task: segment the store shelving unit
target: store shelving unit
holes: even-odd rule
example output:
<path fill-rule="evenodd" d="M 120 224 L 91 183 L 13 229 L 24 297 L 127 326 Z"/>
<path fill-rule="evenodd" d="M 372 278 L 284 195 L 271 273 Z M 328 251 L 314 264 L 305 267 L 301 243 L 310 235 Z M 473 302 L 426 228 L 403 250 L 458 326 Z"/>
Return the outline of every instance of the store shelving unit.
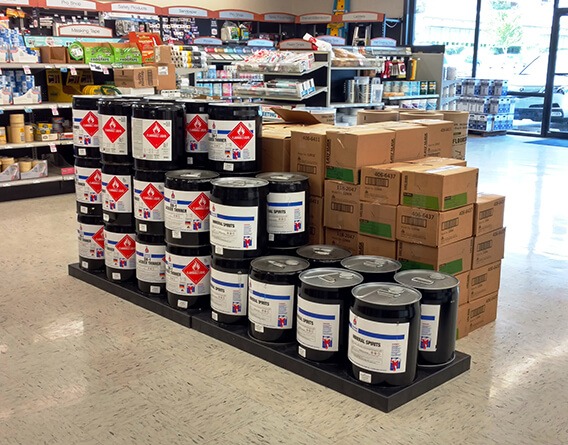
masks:
<path fill-rule="evenodd" d="M 55 146 L 72 145 L 74 141 L 70 140 L 57 140 L 53 141 L 31 142 L 19 144 L 12 144 L 0 145 L 0 150 L 13 150 L 29 148 L 33 148 L 49 146 Z"/>
<path fill-rule="evenodd" d="M 384 97 L 383 99 L 386 101 L 394 102 L 402 100 L 423 99 L 430 99 L 439 98 L 439 94 L 428 94 L 424 95 L 418 95 L 400 96 Z"/>
<path fill-rule="evenodd" d="M 21 179 L 16 181 L 0 182 L 0 202 L 3 202 L 12 200 L 48 196 L 60 194 L 71 193 L 74 191 L 74 175 L 49 174 L 49 176 L 45 177 L 29 179 Z"/>

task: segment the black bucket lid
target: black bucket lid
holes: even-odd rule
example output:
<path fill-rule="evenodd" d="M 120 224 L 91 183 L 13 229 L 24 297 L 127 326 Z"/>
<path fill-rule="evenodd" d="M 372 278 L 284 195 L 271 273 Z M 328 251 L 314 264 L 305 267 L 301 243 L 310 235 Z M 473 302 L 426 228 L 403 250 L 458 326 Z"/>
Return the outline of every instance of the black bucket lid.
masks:
<path fill-rule="evenodd" d="M 72 100 L 72 104 L 73 108 L 82 109 L 96 109 L 97 107 L 98 100 L 105 97 L 101 95 L 75 95 Z"/>
<path fill-rule="evenodd" d="M 345 268 L 351 270 L 364 273 L 385 273 L 396 272 L 401 269 L 402 266 L 400 262 L 390 258 L 378 256 L 364 255 L 359 255 L 357 256 L 349 257 L 341 261 L 341 265 Z"/>
<path fill-rule="evenodd" d="M 459 285 L 459 280 L 453 276 L 442 272 L 433 271 L 431 270 L 416 269 L 414 270 L 408 270 L 397 273 L 394 277 L 395 282 L 421 290 L 441 291 L 454 288 Z"/>
<path fill-rule="evenodd" d="M 294 173 L 280 172 L 271 172 L 267 173 L 262 173 L 256 176 L 258 178 L 264 179 L 270 182 L 281 183 L 286 183 L 284 184 L 292 183 L 296 183 L 308 181 L 308 177 L 304 175 Z"/>
<path fill-rule="evenodd" d="M 358 285 L 362 283 L 364 279 L 362 275 L 356 272 L 351 271 L 338 268 L 318 268 L 305 271 L 300 274 L 300 281 L 308 285 L 317 287 L 337 289 L 342 288 L 350 288 Z"/>
<path fill-rule="evenodd" d="M 246 177 L 223 177 L 214 179 L 210 182 L 216 187 L 233 188 L 243 188 L 243 189 L 264 187 L 269 185 L 268 181 L 263 179 Z"/>
<path fill-rule="evenodd" d="M 330 245 L 308 245 L 297 249 L 296 253 L 301 257 L 317 261 L 339 261 L 352 255 L 351 252 L 338 246 Z"/>
<path fill-rule="evenodd" d="M 309 267 L 309 262 L 300 258 L 290 256 L 279 255 L 267 256 L 254 259 L 251 263 L 251 269 L 261 272 L 265 272 L 277 274 L 294 274 L 303 271 Z"/>
<path fill-rule="evenodd" d="M 421 295 L 419 291 L 410 287 L 398 284 L 388 283 L 369 283 L 362 284 L 352 289 L 352 295 L 359 301 L 368 305 L 395 307 L 410 305 L 420 301 Z"/>

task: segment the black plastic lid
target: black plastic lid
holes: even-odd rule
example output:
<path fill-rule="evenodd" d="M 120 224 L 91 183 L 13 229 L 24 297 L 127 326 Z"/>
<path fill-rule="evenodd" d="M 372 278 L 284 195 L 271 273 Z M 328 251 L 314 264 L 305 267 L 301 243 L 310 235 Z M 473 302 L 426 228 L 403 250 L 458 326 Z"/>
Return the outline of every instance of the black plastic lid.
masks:
<path fill-rule="evenodd" d="M 74 109 L 91 110 L 98 110 L 98 100 L 105 96 L 99 95 L 77 95 L 73 97 L 72 106 Z"/>

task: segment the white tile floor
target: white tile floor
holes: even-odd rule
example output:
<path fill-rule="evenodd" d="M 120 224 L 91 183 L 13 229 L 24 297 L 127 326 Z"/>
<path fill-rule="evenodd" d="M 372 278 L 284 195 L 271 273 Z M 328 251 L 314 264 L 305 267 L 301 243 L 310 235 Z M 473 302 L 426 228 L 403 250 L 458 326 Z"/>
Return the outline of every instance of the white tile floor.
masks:
<path fill-rule="evenodd" d="M 527 144 L 525 138 L 501 137 L 471 140 L 468 157 L 469 165 L 481 167 L 480 190 L 507 194 L 507 249 L 497 321 L 458 342 L 459 349 L 473 356 L 471 371 L 387 415 L 121 300 L 67 276 L 67 263 L 76 262 L 74 197 L 70 195 L 0 204 L 0 415 L 0 444 L 240 444 L 568 444 L 568 387 L 564 381 L 568 371 L 568 202 L 565 197 L 568 148 Z"/>

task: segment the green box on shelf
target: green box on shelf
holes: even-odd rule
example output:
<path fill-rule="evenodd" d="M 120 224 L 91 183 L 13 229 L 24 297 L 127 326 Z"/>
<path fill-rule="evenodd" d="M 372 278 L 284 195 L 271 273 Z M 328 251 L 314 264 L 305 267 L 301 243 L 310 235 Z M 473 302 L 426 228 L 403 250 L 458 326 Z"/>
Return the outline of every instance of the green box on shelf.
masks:
<path fill-rule="evenodd" d="M 114 64 L 114 56 L 112 48 L 108 43 L 96 42 L 75 42 L 70 45 L 68 49 L 71 63 L 76 62 L 88 64 L 88 63 L 107 64 Z"/>
<path fill-rule="evenodd" d="M 125 43 L 113 43 L 111 46 L 113 52 L 115 64 L 132 65 L 142 65 L 142 56 L 140 51 L 135 44 Z"/>

